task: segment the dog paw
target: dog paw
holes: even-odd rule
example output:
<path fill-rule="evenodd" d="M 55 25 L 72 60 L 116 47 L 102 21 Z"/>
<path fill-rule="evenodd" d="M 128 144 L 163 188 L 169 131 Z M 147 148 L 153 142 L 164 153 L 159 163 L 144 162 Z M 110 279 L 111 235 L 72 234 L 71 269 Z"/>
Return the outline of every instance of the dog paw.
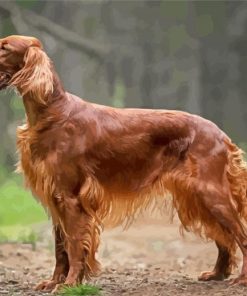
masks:
<path fill-rule="evenodd" d="M 55 287 L 57 283 L 56 281 L 52 280 L 45 280 L 47 281 L 43 281 L 37 285 L 34 289 L 36 291 L 52 291 Z"/>
<path fill-rule="evenodd" d="M 240 276 L 236 278 L 231 280 L 229 283 L 231 286 L 238 285 L 240 285 L 247 286 L 247 275 L 240 275 Z"/>
<path fill-rule="evenodd" d="M 223 273 L 215 272 L 217 271 L 212 271 L 210 272 L 203 272 L 198 278 L 199 281 L 209 281 L 211 280 L 220 281 L 224 280 L 227 276 L 226 277 Z"/>

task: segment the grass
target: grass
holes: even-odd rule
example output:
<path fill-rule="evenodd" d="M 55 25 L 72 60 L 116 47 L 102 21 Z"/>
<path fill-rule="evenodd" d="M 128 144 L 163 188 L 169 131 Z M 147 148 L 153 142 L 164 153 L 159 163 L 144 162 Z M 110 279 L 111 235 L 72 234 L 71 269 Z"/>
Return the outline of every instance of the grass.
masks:
<path fill-rule="evenodd" d="M 89 285 L 77 285 L 79 286 L 71 287 L 65 287 L 56 295 L 61 296 L 73 296 L 90 295 L 100 295 L 100 290 L 98 287 Z"/>
<path fill-rule="evenodd" d="M 37 202 L 30 192 L 24 189 L 21 178 L 16 176 L 7 180 L 0 185 L 0 241 L 13 240 L 24 242 L 32 241 L 30 242 L 36 241 L 36 237 L 32 229 L 32 224 L 40 223 L 47 220 L 47 216 L 44 210 L 41 205 Z"/>

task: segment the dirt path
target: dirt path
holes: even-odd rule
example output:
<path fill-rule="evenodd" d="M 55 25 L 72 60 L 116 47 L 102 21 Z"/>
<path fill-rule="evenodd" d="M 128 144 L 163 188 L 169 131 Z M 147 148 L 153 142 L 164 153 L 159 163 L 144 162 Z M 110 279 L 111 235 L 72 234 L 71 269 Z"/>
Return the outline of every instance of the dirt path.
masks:
<path fill-rule="evenodd" d="M 103 242 L 100 249 L 99 256 L 103 266 L 102 276 L 91 281 L 102 288 L 102 295 L 124 296 L 135 295 L 143 296 L 182 295 L 186 296 L 213 295 L 221 296 L 226 295 L 247 295 L 247 288 L 236 286 L 230 288 L 226 281 L 205 283 L 197 282 L 197 276 L 204 270 L 211 270 L 215 262 L 216 249 L 212 243 L 204 243 L 198 240 L 193 236 L 187 236 L 183 240 L 180 236 L 177 225 L 161 225 L 158 221 L 150 220 L 145 224 L 139 223 L 123 233 L 120 228 L 103 233 Z M 43 279 L 47 279 L 51 274 L 54 262 L 52 251 L 48 246 L 51 238 L 48 234 L 51 230 L 45 230 L 46 235 L 43 242 L 37 245 L 37 249 L 33 251 L 31 245 L 0 244 L 0 295 L 22 296 L 37 295 L 49 295 L 44 293 L 37 293 L 32 290 L 33 285 Z"/>

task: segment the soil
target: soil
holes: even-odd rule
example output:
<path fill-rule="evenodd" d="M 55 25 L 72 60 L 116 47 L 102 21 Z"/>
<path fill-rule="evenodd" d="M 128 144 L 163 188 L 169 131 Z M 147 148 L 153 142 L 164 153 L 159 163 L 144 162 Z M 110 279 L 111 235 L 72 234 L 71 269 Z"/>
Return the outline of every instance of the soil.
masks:
<path fill-rule="evenodd" d="M 230 286 L 228 281 L 197 282 L 197 276 L 203 271 L 212 270 L 217 256 L 217 250 L 213 243 L 206 243 L 189 234 L 182 238 L 179 232 L 178 223 L 171 225 L 167 223 L 151 219 L 147 221 L 140 221 L 124 232 L 121 228 L 105 231 L 102 236 L 102 242 L 98 257 L 102 263 L 102 274 L 90 282 L 99 286 L 102 290 L 102 295 L 125 296 L 135 295 L 140 296 L 150 296 L 181 295 L 185 296 L 214 295 L 218 296 L 229 295 L 247 295 L 247 287 L 239 286 Z M 33 286 L 42 280 L 50 277 L 54 264 L 52 244 L 51 228 L 46 225 L 39 228 L 43 240 L 37 244 L 36 250 L 29 244 L 0 244 L 0 295 L 23 296 L 50 295 L 46 293 L 38 293 L 33 291 Z M 236 270 L 231 277 L 238 276 L 239 270 Z"/>

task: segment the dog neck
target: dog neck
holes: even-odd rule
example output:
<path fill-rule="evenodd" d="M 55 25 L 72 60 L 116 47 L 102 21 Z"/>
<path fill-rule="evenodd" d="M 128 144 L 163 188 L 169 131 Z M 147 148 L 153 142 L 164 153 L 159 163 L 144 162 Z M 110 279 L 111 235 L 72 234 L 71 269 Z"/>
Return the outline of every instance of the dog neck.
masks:
<path fill-rule="evenodd" d="M 36 94 L 32 92 L 28 92 L 22 96 L 27 118 L 27 123 L 28 121 L 29 126 L 35 126 L 40 120 L 40 119 L 45 117 L 51 107 L 55 104 L 59 102 L 61 105 L 62 101 L 64 103 L 67 99 L 67 97 L 59 78 L 56 72 L 54 70 L 53 72 L 53 92 L 46 99 L 46 105 L 42 104 L 36 99 L 35 95 Z M 18 89 L 21 95 L 22 92 L 21 89 Z"/>

